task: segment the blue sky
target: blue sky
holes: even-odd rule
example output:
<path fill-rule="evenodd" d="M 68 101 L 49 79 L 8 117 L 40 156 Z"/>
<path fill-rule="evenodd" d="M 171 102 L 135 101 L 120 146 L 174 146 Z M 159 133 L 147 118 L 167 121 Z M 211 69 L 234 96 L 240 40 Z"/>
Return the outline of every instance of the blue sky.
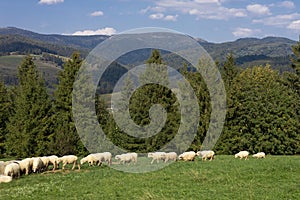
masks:
<path fill-rule="evenodd" d="M 241 0 L 0 0 L 0 27 L 5 27 L 12 26 L 33 31 L 40 33 L 54 34 L 73 34 L 77 35 L 100 34 L 113 34 L 122 32 L 130 29 L 146 27 L 160 27 L 172 29 L 195 37 L 204 39 L 211 42 L 220 42 L 231 41 L 245 37 L 256 37 L 260 38 L 268 36 L 277 36 L 286 37 L 298 41 L 300 32 L 300 5 L 299 1 L 279 1 L 269 0 L 263 1 L 255 0 L 251 1 Z"/>

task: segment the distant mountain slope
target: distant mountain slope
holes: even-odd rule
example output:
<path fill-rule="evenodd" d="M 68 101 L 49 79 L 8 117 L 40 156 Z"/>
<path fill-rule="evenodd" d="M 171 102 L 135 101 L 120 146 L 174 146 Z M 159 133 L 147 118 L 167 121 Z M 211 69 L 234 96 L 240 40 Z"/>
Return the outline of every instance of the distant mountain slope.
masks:
<path fill-rule="evenodd" d="M 85 36 L 76 36 L 68 35 L 48 34 L 40 34 L 25 30 L 16 28 L 14 27 L 8 27 L 6 28 L 0 28 L 0 35 L 18 35 L 26 37 L 31 39 L 45 42 L 54 44 L 71 46 L 78 49 L 84 49 L 88 50 L 92 49 L 97 45 L 109 37 L 105 35 Z"/>
<path fill-rule="evenodd" d="M 0 28 L 0 55 L 21 54 L 34 54 L 39 55 L 43 53 L 48 53 L 54 55 L 69 57 L 75 51 L 80 51 L 82 57 L 87 56 L 89 52 L 99 44 L 109 37 L 104 35 L 86 36 L 74 36 L 51 34 L 40 34 L 12 27 Z M 271 64 L 272 68 L 277 69 L 281 72 L 291 70 L 290 65 L 290 57 L 292 54 L 291 46 L 297 42 L 286 38 L 276 37 L 267 37 L 262 39 L 252 38 L 245 38 L 230 42 L 218 43 L 214 43 L 208 42 L 202 39 L 196 38 L 199 44 L 210 54 L 213 59 L 222 63 L 228 54 L 232 52 L 236 59 L 236 63 L 243 68 L 256 65 L 263 65 L 267 63 Z M 132 66 L 143 64 L 150 57 L 151 49 L 143 49 L 130 52 L 120 57 L 113 65 L 114 65 L 107 73 L 108 78 L 101 84 L 105 85 L 103 91 L 99 91 L 104 93 L 110 91 L 113 83 Z M 181 67 L 185 61 L 181 58 L 169 52 L 162 51 L 163 58 L 167 64 L 177 69 Z M 12 66 L 1 62 L 9 58 L 0 59 L 0 66 L 1 75 L 6 80 L 10 80 L 10 82 L 15 82 L 14 73 L 10 69 Z M 53 71 L 53 65 L 51 69 L 47 69 L 47 65 L 45 65 L 45 71 Z M 55 80 L 51 76 L 48 80 Z M 52 76 L 56 73 L 47 73 Z M 13 70 L 17 69 L 15 65 Z M 11 72 L 6 74 L 9 70 Z"/>

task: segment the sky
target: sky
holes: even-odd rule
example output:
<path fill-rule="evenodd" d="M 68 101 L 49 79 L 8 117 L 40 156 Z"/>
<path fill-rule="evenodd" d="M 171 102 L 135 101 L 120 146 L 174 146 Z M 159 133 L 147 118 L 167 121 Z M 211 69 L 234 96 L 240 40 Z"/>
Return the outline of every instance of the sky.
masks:
<path fill-rule="evenodd" d="M 117 34 L 131 29 L 147 27 L 158 27 L 171 29 L 194 37 L 203 39 L 210 42 L 220 42 L 233 41 L 240 38 L 251 37 L 261 38 L 269 36 L 275 36 L 284 37 L 299 41 L 300 27 L 300 1 L 251 0 L 253 1 L 240 0 L 0 0 L 0 27 L 16 27 L 40 33 L 47 34 L 86 35 L 104 34 L 109 35 Z"/>

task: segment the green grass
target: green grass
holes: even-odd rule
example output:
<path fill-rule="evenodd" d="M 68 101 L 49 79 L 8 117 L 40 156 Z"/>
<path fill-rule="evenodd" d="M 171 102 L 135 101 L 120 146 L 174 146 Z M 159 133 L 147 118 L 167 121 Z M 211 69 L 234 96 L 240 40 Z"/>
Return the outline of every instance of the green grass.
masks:
<path fill-rule="evenodd" d="M 93 167 L 83 166 L 81 170 L 69 171 L 53 173 L 49 172 L 41 174 L 34 174 L 27 176 L 22 176 L 20 179 L 14 180 L 10 183 L 0 184 L 0 199 L 144 199 L 227 199 L 234 200 L 239 199 L 243 200 L 254 199 L 268 199 L 272 200 L 277 199 L 290 199 L 295 200 L 300 199 L 300 156 L 268 156 L 263 160 L 249 159 L 251 160 L 244 160 L 234 159 L 233 156 L 217 156 L 215 160 L 203 162 L 198 159 L 193 162 L 176 162 L 161 170 L 147 173 L 126 173 L 107 167 Z M 151 161 L 145 158 L 140 160 L 138 167 Z"/>

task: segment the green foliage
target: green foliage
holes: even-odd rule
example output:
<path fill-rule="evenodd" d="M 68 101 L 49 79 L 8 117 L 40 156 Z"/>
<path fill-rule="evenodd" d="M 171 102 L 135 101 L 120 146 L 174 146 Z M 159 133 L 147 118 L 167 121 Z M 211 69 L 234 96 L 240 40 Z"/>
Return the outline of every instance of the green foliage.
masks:
<path fill-rule="evenodd" d="M 10 100 L 10 96 L 8 91 L 4 83 L 0 82 L 0 157 L 2 157 L 5 153 L 5 140 L 7 133 L 6 123 L 8 120 L 11 113 L 11 109 L 12 103 Z"/>
<path fill-rule="evenodd" d="M 235 79 L 231 91 L 232 97 L 228 110 L 226 124 L 223 135 L 221 137 L 217 146 L 217 150 L 221 153 L 231 154 L 243 150 L 248 150 L 252 152 L 262 151 L 273 154 L 294 154 L 299 153 L 299 147 L 300 141 L 297 132 L 300 128 L 299 117 L 295 109 L 298 105 L 297 101 L 298 99 L 291 89 L 282 84 L 282 79 L 276 71 L 271 70 L 269 66 L 264 67 L 259 66 L 251 69 L 249 68 L 244 71 Z"/>
<path fill-rule="evenodd" d="M 61 70 L 58 75 L 59 83 L 57 89 L 54 94 L 55 99 L 54 104 L 54 113 L 56 113 L 52 116 L 53 122 L 55 127 L 53 135 L 51 135 L 51 148 L 54 153 L 59 155 L 74 154 L 83 154 L 85 153 L 83 145 L 80 140 L 76 130 L 72 112 L 72 99 L 73 85 L 79 69 L 82 64 L 82 60 L 80 57 L 79 53 L 74 53 L 71 59 L 64 63 L 62 72 Z"/>
<path fill-rule="evenodd" d="M 16 94 L 14 98 L 13 112 L 9 117 L 7 128 L 8 132 L 6 138 L 6 144 L 7 154 L 22 157 L 43 155 L 48 153 L 48 136 L 50 133 L 49 122 L 51 111 L 51 103 L 43 80 L 38 72 L 31 56 L 26 56 L 18 69 L 18 77 L 19 83 L 16 90 Z"/>

